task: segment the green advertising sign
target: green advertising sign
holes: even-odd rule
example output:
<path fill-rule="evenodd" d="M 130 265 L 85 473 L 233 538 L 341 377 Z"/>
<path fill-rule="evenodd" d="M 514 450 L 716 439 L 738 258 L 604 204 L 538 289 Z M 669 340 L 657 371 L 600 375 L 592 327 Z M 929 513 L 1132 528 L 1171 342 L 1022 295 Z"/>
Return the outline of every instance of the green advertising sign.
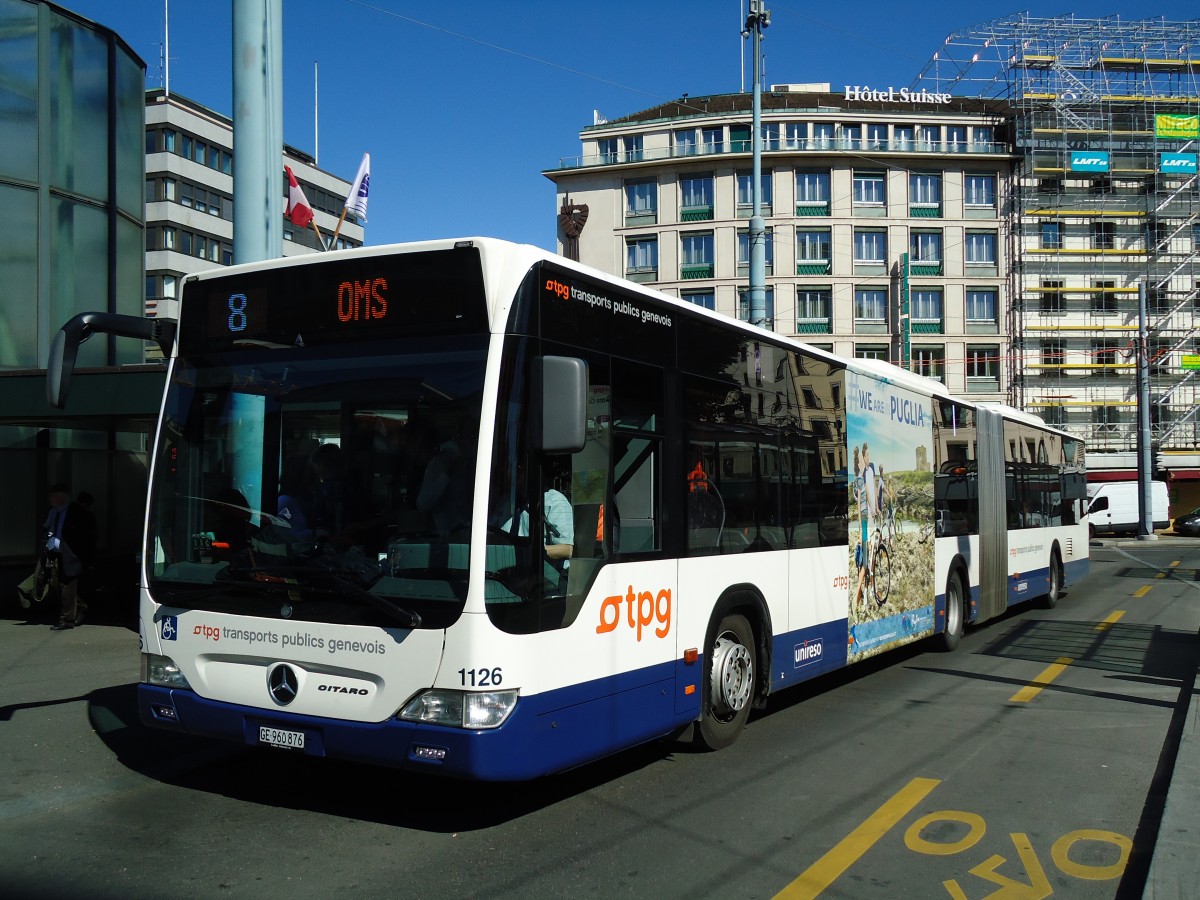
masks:
<path fill-rule="evenodd" d="M 1183 370 L 1200 370 L 1200 355 L 1192 354 L 1184 354 L 1182 357 L 1181 366 Z"/>
<path fill-rule="evenodd" d="M 1194 115 L 1189 116 L 1169 114 L 1155 114 L 1155 137 L 1166 138 L 1191 139 L 1200 138 L 1200 116 Z"/>

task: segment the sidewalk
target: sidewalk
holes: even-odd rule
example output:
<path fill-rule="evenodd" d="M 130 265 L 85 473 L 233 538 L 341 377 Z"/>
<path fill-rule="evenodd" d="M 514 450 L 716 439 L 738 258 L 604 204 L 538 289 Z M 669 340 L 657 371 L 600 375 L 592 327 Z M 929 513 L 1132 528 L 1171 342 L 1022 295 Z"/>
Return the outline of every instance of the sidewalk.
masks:
<path fill-rule="evenodd" d="M 1191 696 L 1185 721 L 1179 739 L 1179 745 L 1143 895 L 1143 900 L 1189 900 L 1200 893 L 1200 763 L 1200 693 L 1196 689 L 1200 676 L 1200 671 L 1191 685 L 1183 684 L 1181 690 L 1190 690 Z M 1145 541 L 1132 538 L 1093 540 L 1092 546 L 1113 546 L 1129 550 L 1168 550 L 1173 546 L 1200 547 L 1200 537 L 1179 536 L 1170 531 L 1157 534 L 1158 540 Z"/>

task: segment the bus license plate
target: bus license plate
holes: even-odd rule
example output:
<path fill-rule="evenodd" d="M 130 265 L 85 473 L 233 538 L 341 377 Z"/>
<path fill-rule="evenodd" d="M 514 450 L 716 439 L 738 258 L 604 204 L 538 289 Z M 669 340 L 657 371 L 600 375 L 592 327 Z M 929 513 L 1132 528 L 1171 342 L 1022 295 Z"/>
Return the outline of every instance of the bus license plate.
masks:
<path fill-rule="evenodd" d="M 286 749 L 296 749 L 303 750 L 305 746 L 305 736 L 303 732 L 280 729 L 266 726 L 259 726 L 259 743 Z"/>

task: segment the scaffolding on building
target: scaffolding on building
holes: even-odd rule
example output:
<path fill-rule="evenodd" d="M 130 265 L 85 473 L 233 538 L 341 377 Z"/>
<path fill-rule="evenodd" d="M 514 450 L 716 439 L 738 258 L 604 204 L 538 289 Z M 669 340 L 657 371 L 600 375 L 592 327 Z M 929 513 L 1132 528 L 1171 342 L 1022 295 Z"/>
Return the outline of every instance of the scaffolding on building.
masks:
<path fill-rule="evenodd" d="M 1086 438 L 1094 449 L 1127 451 L 1136 445 L 1138 290 L 1146 285 L 1152 443 L 1158 450 L 1194 450 L 1200 446 L 1200 186 L 1196 167 L 1200 143 L 1200 21 L 1170 22 L 1160 19 L 1037 17 L 1022 14 L 989 22 L 950 36 L 913 82 L 912 88 L 1005 101 L 1010 110 L 1015 161 L 1007 219 L 1011 268 L 1008 324 L 1011 340 L 1007 370 L 1010 401 Z"/>

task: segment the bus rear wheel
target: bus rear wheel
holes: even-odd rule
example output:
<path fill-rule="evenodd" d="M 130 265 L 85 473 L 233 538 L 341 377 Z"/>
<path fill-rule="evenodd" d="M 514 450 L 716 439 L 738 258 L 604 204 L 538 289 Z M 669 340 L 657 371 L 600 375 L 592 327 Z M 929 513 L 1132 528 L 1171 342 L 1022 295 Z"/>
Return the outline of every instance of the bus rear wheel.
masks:
<path fill-rule="evenodd" d="M 955 571 L 950 574 L 947 583 L 945 597 L 945 630 L 937 636 L 937 648 L 945 652 L 953 651 L 958 645 L 965 629 L 965 593 L 960 575 Z"/>
<path fill-rule="evenodd" d="M 1048 609 L 1056 607 L 1061 594 L 1063 582 L 1063 568 L 1058 549 L 1054 548 L 1051 553 L 1048 576 L 1049 580 L 1048 591 L 1041 599 L 1041 606 Z"/>
<path fill-rule="evenodd" d="M 708 649 L 703 690 L 702 711 L 697 730 L 701 743 L 710 750 L 717 750 L 731 745 L 739 735 L 749 717 L 754 693 L 755 676 L 754 635 L 747 619 L 738 614 L 724 616 L 718 625 L 712 645 Z"/>

